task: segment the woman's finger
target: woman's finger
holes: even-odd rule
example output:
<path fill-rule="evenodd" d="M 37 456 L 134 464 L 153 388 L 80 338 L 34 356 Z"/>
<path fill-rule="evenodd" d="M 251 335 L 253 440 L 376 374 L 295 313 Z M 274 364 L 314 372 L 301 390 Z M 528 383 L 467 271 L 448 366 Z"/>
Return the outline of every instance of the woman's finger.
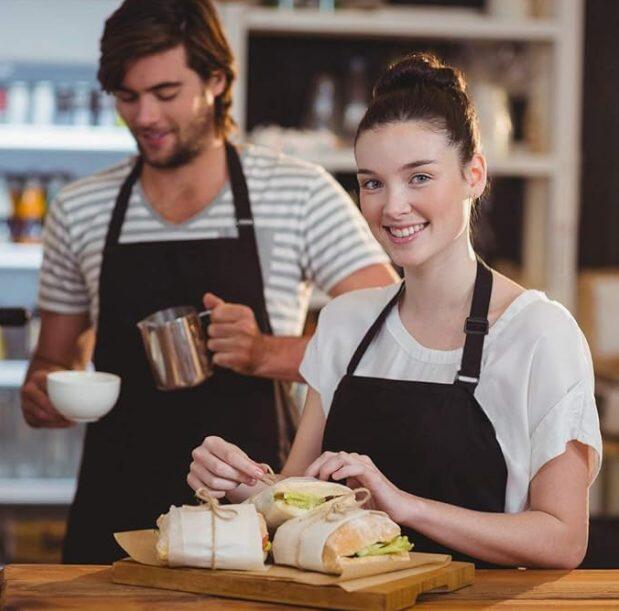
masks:
<path fill-rule="evenodd" d="M 203 466 L 215 476 L 239 483 L 244 483 L 250 486 L 255 485 L 256 479 L 244 473 L 219 459 L 218 457 L 211 453 L 205 453 L 200 462 Z"/>
<path fill-rule="evenodd" d="M 217 490 L 212 490 L 205 486 L 203 482 L 192 473 L 189 473 L 187 477 L 187 482 L 191 488 L 195 491 L 202 488 L 206 489 L 211 496 L 215 498 L 223 498 L 226 492 Z"/>
<path fill-rule="evenodd" d="M 312 462 L 305 472 L 305 476 L 312 477 L 317 477 L 323 464 L 337 454 L 327 451 L 322 454 L 316 459 Z"/>
<path fill-rule="evenodd" d="M 368 477 L 367 467 L 360 463 L 356 462 L 354 463 L 349 463 L 342 466 L 331 474 L 332 479 L 337 480 L 337 481 L 349 478 L 356 478 L 360 483 L 365 484 L 367 483 Z"/>
<path fill-rule="evenodd" d="M 209 449 L 220 460 L 253 479 L 260 479 L 264 476 L 265 472 L 264 468 L 254 461 L 250 459 L 247 455 L 234 445 L 220 438 L 218 443 L 214 443 Z"/>

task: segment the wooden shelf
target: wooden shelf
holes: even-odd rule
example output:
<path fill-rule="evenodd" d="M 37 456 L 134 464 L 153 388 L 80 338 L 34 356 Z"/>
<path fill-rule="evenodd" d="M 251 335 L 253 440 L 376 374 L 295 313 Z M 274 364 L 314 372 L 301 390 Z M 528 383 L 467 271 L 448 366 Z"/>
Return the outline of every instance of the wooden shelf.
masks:
<path fill-rule="evenodd" d="M 490 175 L 495 176 L 508 176 L 529 178 L 550 177 L 555 169 L 555 162 L 553 158 L 547 155 L 535 154 L 520 152 L 515 152 L 506 157 L 494 159 L 488 159 L 488 164 Z M 301 153 L 291 154 L 312 162 L 321 165 L 330 172 L 354 173 L 356 169 L 354 155 L 352 149 L 340 149 L 331 151 L 316 153 L 312 153 L 305 155 Z"/>
<path fill-rule="evenodd" d="M 16 389 L 20 387 L 24 381 L 28 365 L 28 362 L 24 360 L 0 360 L 0 389 Z"/>
<path fill-rule="evenodd" d="M 126 128 L 118 127 L 109 128 L 105 127 L 44 126 L 30 125 L 1 125 L 0 130 L 0 150 L 23 151 L 33 150 L 40 151 L 66 151 L 104 153 L 132 152 L 136 150 L 135 143 L 130 133 Z"/>
<path fill-rule="evenodd" d="M 69 505 L 73 499 L 76 487 L 76 480 L 72 478 L 18 478 L 14 479 L 0 479 L 0 505 Z"/>
<path fill-rule="evenodd" d="M 0 246 L 0 270 L 4 270 L 8 269 L 13 270 L 37 270 L 41 267 L 42 259 L 42 248 L 40 244 L 1 243 Z"/>
<path fill-rule="evenodd" d="M 249 9 L 246 17 L 248 32 L 289 35 L 294 34 L 298 35 L 409 38 L 444 38 L 450 40 L 501 40 L 551 42 L 559 37 L 560 32 L 557 22 L 547 19 L 502 20 L 473 10 L 431 8 L 389 8 L 372 10 L 344 9 L 328 12 L 311 9 L 284 10 L 261 7 Z"/>

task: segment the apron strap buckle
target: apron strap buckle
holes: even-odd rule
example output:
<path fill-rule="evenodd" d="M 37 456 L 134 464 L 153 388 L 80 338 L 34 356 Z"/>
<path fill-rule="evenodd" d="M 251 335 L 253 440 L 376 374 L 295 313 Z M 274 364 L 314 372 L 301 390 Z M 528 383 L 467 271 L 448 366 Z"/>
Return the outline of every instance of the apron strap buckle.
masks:
<path fill-rule="evenodd" d="M 475 384 L 475 385 L 479 382 L 479 378 L 478 377 L 474 377 L 463 375 L 462 375 L 460 371 L 456 376 L 456 382 L 462 382 L 466 384 Z"/>
<path fill-rule="evenodd" d="M 468 335 L 487 335 L 489 331 L 489 323 L 487 319 L 473 316 L 469 316 L 465 321 L 464 328 L 464 333 Z"/>
<path fill-rule="evenodd" d="M 251 218 L 241 218 L 236 221 L 236 225 L 237 227 L 250 226 L 254 227 L 254 220 Z"/>

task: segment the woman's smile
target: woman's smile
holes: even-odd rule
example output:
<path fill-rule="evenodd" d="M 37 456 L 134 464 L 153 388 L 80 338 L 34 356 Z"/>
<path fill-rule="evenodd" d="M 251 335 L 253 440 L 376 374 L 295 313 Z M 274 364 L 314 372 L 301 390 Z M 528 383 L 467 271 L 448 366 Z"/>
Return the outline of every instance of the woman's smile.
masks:
<path fill-rule="evenodd" d="M 389 238 L 389 240 L 395 244 L 407 244 L 419 238 L 422 233 L 430 223 L 428 222 L 406 225 L 383 225 L 383 228 Z"/>

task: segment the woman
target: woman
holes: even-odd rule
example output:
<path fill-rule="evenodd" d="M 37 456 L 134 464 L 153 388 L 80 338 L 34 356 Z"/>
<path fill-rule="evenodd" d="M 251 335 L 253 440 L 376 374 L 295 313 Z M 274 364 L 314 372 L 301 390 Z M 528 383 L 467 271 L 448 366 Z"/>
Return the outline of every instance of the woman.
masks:
<path fill-rule="evenodd" d="M 601 446 L 590 355 L 584 337 L 568 311 L 538 291 L 526 290 L 477 260 L 470 241 L 470 213 L 486 187 L 486 162 L 480 151 L 476 118 L 461 74 L 427 54 L 415 54 L 390 67 L 376 85 L 372 102 L 360 125 L 355 145 L 361 209 L 372 231 L 404 275 L 402 285 L 354 292 L 336 299 L 324 309 L 300 370 L 310 387 L 298 433 L 283 474 L 305 474 L 370 488 L 376 508 L 386 511 L 408 533 L 417 551 L 448 552 L 458 559 L 473 559 L 478 567 L 499 565 L 571 568 L 579 566 L 587 547 L 588 489 L 600 467 Z M 188 481 L 194 489 L 205 485 L 213 494 L 239 500 L 258 490 L 264 469 L 239 449 L 218 438 L 208 438 L 194 451 Z"/>

